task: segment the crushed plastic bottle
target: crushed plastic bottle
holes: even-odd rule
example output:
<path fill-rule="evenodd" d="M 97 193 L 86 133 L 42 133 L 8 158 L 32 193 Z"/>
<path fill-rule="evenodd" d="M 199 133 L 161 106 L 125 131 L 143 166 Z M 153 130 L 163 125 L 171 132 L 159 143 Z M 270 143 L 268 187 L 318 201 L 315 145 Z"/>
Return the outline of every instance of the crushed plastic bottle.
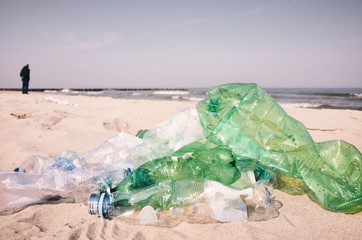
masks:
<path fill-rule="evenodd" d="M 177 182 L 173 182 L 169 180 L 155 185 L 134 190 L 122 191 L 117 191 L 110 193 L 92 194 L 89 199 L 88 205 L 90 214 L 98 215 L 105 218 L 114 217 L 120 217 L 127 218 L 135 214 L 140 224 L 157 223 L 164 226 L 186 216 L 189 218 L 195 216 L 187 212 L 187 207 L 202 203 L 204 210 L 197 212 L 199 221 L 208 222 L 212 222 L 216 221 L 223 222 L 252 220 L 256 221 L 263 220 L 278 216 L 277 207 L 270 197 L 270 191 L 265 185 L 258 183 L 254 188 L 250 187 L 243 190 L 235 190 L 218 182 L 204 179 L 194 179 L 192 180 L 184 180 Z"/>
<path fill-rule="evenodd" d="M 143 139 L 122 132 L 106 141 L 99 147 L 78 155 L 77 153 L 70 151 L 63 151 L 57 157 L 47 158 L 40 156 L 31 156 L 26 159 L 20 167 L 16 169 L 18 171 L 6 172 L 0 171 L 0 191 L 3 195 L 0 199 L 0 211 L 12 208 L 26 206 L 30 204 L 35 204 L 46 201 L 47 198 L 56 197 L 66 198 L 73 201 L 82 202 L 88 199 L 89 193 L 94 192 L 97 188 L 102 191 L 108 187 L 115 187 L 119 182 L 125 178 L 124 171 L 134 169 L 153 158 L 158 158 L 174 152 L 181 146 L 186 145 L 194 141 L 204 137 L 202 129 L 199 123 L 198 115 L 195 107 L 186 109 L 147 132 L 144 131 Z"/>
<path fill-rule="evenodd" d="M 204 138 L 203 130 L 200 125 L 197 111 L 195 107 L 191 107 L 186 109 L 152 129 L 151 129 L 144 133 L 143 139 L 124 133 L 120 133 L 115 137 L 110 139 L 98 148 L 89 151 L 81 155 L 80 158 L 83 166 L 88 169 L 97 170 L 114 170 L 126 168 L 136 168 L 144 163 L 153 159 L 159 158 L 170 155 L 183 146 L 198 140 Z"/>
<path fill-rule="evenodd" d="M 241 173 L 237 167 L 232 153 L 228 147 L 218 146 L 206 141 L 191 143 L 173 154 L 175 155 L 152 160 L 140 166 L 108 193 L 92 194 L 89 200 L 89 212 L 105 217 L 114 216 L 129 216 L 135 211 L 140 211 L 148 205 L 158 212 L 176 208 L 183 208 L 207 200 L 210 211 L 207 217 L 223 222 L 248 219 L 247 206 L 240 196 L 245 195 L 244 199 L 251 206 L 261 206 L 259 198 L 253 199 L 253 187 L 258 186 L 262 182 L 255 183 L 254 172 L 246 171 Z M 262 220 L 276 215 L 277 209 L 270 200 L 270 192 L 264 189 L 263 214 L 250 219 Z M 252 212 L 262 211 L 260 207 L 254 207 Z"/>
<path fill-rule="evenodd" d="M 183 180 L 205 178 L 211 180 L 217 181 L 226 185 L 234 183 L 241 175 L 237 168 L 231 151 L 227 148 L 220 146 L 218 146 L 211 148 L 204 145 L 196 152 L 190 152 L 179 155 L 177 151 L 174 156 L 171 156 L 160 158 L 147 162 L 136 169 L 113 190 L 116 191 L 126 191 L 150 186 L 161 183 L 164 181 L 169 180 L 175 182 Z"/>

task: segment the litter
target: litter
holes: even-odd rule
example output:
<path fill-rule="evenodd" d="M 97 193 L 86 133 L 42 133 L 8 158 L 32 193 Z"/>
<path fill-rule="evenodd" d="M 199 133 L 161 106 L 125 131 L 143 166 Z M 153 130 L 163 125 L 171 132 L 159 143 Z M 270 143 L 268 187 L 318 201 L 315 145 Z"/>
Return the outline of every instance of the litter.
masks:
<path fill-rule="evenodd" d="M 142 224 L 159 224 L 168 226 L 184 220 L 198 222 L 222 222 L 251 220 L 255 221 L 266 220 L 277 216 L 281 203 L 272 197 L 273 187 L 294 194 L 306 194 L 325 209 L 337 212 L 354 213 L 362 211 L 362 157 L 360 152 L 352 145 L 340 140 L 317 143 L 313 141 L 304 125 L 286 114 L 284 110 L 262 89 L 255 84 L 225 84 L 210 89 L 207 98 L 193 107 L 183 111 L 153 129 L 139 131 L 136 136 L 121 133 L 107 141 L 98 148 L 90 150 L 80 155 L 70 151 L 64 151 L 56 158 L 45 158 L 38 156 L 30 156 L 19 168 L 19 172 L 0 172 L 0 179 L 3 195 L 0 205 L 0 210 L 4 210 L 39 203 L 53 196 L 58 196 L 80 202 L 88 202 L 89 213 L 107 217 L 119 217 Z"/>

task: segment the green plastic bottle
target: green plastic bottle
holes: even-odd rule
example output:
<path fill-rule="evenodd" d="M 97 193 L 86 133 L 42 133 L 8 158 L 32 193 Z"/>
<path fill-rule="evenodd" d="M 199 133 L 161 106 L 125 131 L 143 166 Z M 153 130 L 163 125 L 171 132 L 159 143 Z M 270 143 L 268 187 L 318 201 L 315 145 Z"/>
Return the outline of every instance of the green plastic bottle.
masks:
<path fill-rule="evenodd" d="M 190 202 L 188 195 L 203 192 L 204 180 L 211 180 L 219 182 L 226 185 L 230 185 L 240 178 L 241 174 L 236 166 L 231 150 L 227 147 L 202 144 L 195 146 L 192 143 L 189 147 L 182 149 L 173 156 L 165 157 L 152 160 L 140 166 L 118 184 L 115 188 L 111 189 L 111 193 L 118 193 L 110 200 L 114 206 L 121 206 L 126 209 L 129 208 L 139 210 L 146 206 L 150 206 L 157 210 L 163 210 L 172 207 L 178 207 L 183 206 L 197 202 L 193 197 Z M 194 149 L 199 151 L 184 153 L 184 151 Z M 90 202 L 96 202 L 95 198 Z M 108 213 L 102 213 L 103 216 Z"/>
<path fill-rule="evenodd" d="M 110 216 L 119 216 L 126 215 L 135 210 L 140 210 L 147 206 L 151 206 L 153 209 L 160 210 L 164 210 L 173 207 L 183 207 L 194 204 L 204 199 L 203 193 L 205 185 L 205 179 L 188 179 L 177 182 L 174 182 L 169 180 L 161 182 L 161 183 L 137 189 L 119 190 L 113 190 L 112 193 L 92 194 L 89 200 L 89 213 L 98 215 L 106 218 Z"/>
<path fill-rule="evenodd" d="M 236 166 L 232 153 L 228 148 L 222 146 L 218 146 L 214 148 L 207 148 L 198 152 L 186 153 L 180 156 L 172 156 L 155 159 L 144 164 L 135 170 L 126 178 L 119 183 L 111 192 L 120 191 L 120 192 L 137 190 L 140 191 L 144 189 L 170 181 L 175 183 L 186 180 L 205 179 L 217 181 L 226 185 L 232 184 L 238 179 L 240 178 L 240 173 Z M 155 205 L 148 203 L 143 206 L 150 205 L 156 209 L 166 209 L 171 206 L 159 204 L 156 200 Z M 205 144 L 201 147 L 205 148 Z"/>

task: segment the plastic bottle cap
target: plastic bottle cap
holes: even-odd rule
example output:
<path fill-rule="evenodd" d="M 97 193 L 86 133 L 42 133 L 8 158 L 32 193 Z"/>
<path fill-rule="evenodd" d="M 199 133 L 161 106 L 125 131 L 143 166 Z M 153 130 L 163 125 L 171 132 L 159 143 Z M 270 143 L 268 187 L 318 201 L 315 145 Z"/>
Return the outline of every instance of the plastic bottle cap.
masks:
<path fill-rule="evenodd" d="M 98 212 L 98 203 L 100 196 L 99 194 L 91 194 L 89 198 L 88 204 L 89 214 L 94 215 L 96 215 Z"/>
<path fill-rule="evenodd" d="M 103 193 L 101 194 L 92 194 L 90 195 L 88 203 L 89 213 L 93 215 L 98 215 L 105 218 L 109 216 L 112 210 L 111 199 L 109 194 L 107 193 Z"/>

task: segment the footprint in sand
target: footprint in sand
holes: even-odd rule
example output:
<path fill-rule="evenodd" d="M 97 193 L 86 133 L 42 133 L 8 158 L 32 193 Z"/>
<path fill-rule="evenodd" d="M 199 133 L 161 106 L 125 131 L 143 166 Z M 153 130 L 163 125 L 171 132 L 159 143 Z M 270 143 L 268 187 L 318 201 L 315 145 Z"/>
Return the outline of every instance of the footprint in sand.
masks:
<path fill-rule="evenodd" d="M 122 119 L 117 118 L 112 121 L 103 122 L 103 127 L 107 130 L 116 130 L 120 132 L 124 132 L 129 133 L 129 124 L 127 122 Z"/>
<path fill-rule="evenodd" d="M 63 119 L 70 115 L 68 112 L 61 111 L 55 110 L 52 114 L 52 116 L 50 116 L 41 124 L 43 128 L 45 128 L 47 130 L 55 130 L 55 125 L 57 124 Z"/>

